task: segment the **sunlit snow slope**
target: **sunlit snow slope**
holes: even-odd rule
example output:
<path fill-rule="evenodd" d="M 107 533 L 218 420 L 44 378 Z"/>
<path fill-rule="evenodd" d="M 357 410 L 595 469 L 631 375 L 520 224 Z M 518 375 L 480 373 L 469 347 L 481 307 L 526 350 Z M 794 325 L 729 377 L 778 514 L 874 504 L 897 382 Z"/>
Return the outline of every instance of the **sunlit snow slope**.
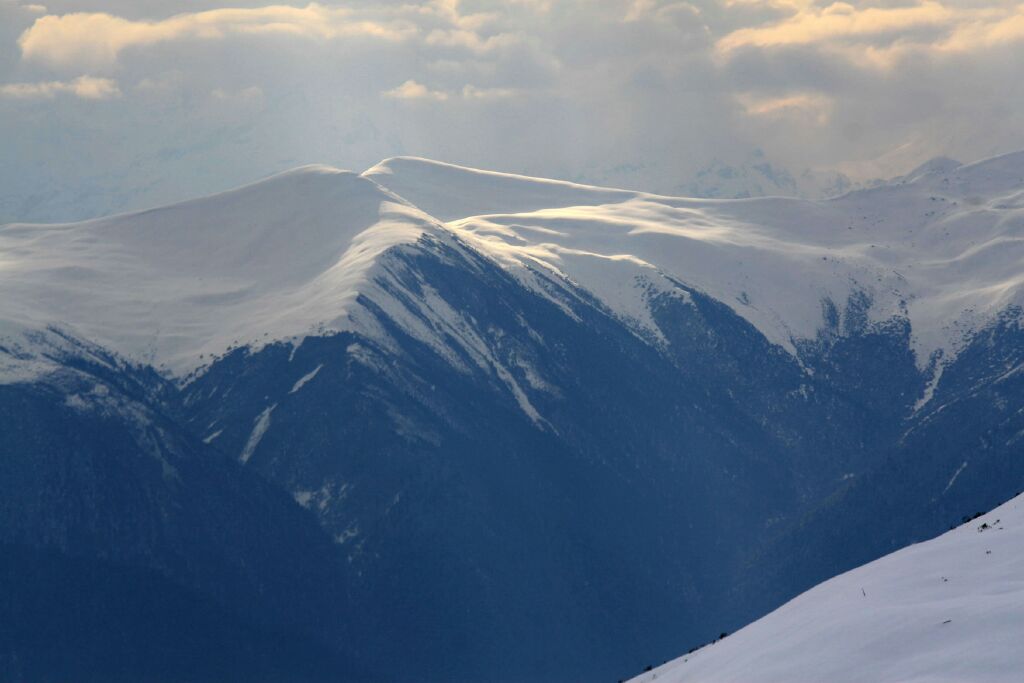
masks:
<path fill-rule="evenodd" d="M 825 582 L 736 633 L 633 679 L 633 683 L 739 682 L 750 683 L 861 683 L 962 681 L 1004 683 L 1020 680 L 1024 665 L 1024 499 L 1019 496 L 995 510 L 933 540 L 914 545 Z"/>
<path fill-rule="evenodd" d="M 979 324 L 1011 304 L 1020 302 L 1024 277 L 1024 152 L 965 166 L 927 165 L 902 182 L 819 202 L 779 198 L 716 201 L 669 198 L 475 171 L 418 159 L 390 159 L 366 173 L 429 213 L 452 221 L 449 226 L 507 265 L 550 267 L 591 290 L 621 316 L 639 323 L 657 336 L 647 305 L 651 287 L 670 290 L 672 280 L 685 282 L 726 303 L 775 342 L 792 349 L 792 340 L 813 338 L 822 325 L 822 301 L 831 300 L 841 309 L 853 292 L 863 292 L 873 300 L 872 319 L 908 316 L 913 326 L 913 342 L 923 367 L 935 350 L 956 351 Z"/>
<path fill-rule="evenodd" d="M 0 332 L 57 325 L 136 361 L 150 363 L 180 375 L 204 363 L 203 359 L 234 346 L 251 345 L 314 332 L 319 327 L 343 327 L 357 295 L 371 290 L 377 256 L 395 245 L 413 243 L 426 232 L 440 229 L 430 218 L 370 181 L 355 174 L 324 167 L 304 167 L 234 191 L 164 208 L 69 225 L 10 225 L 0 228 Z"/>
<path fill-rule="evenodd" d="M 908 176 L 910 180 L 819 202 L 776 198 L 719 201 L 672 198 L 475 170 L 414 158 L 390 159 L 359 175 L 322 167 L 299 169 L 235 191 L 161 209 L 76 224 L 48 226 L 10 225 L 0 228 L 0 332 L 9 339 L 14 331 L 57 325 L 127 357 L 183 376 L 231 347 L 354 327 L 353 304 L 361 294 L 385 306 L 374 265 L 390 247 L 417 242 L 424 234 L 468 244 L 531 284 L 537 271 L 583 287 L 650 341 L 664 340 L 648 307 L 651 296 L 685 283 L 729 305 L 774 342 L 792 351 L 796 339 L 813 339 L 824 323 L 823 303 L 832 302 L 841 313 L 853 293 L 869 297 L 871 319 L 910 318 L 919 366 L 926 367 L 934 351 L 955 352 L 978 326 L 1021 299 L 1024 282 L 1024 152 L 967 166 L 935 165 Z"/>

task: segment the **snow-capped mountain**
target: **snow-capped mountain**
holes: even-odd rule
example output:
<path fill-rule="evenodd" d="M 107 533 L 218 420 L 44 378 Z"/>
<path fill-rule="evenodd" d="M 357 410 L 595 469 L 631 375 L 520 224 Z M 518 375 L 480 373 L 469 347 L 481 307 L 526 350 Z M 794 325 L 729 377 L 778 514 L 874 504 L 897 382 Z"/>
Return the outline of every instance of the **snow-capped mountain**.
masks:
<path fill-rule="evenodd" d="M 825 582 L 736 633 L 632 679 L 632 683 L 736 682 L 864 681 L 908 683 L 914 681 L 966 681 L 1002 683 L 1018 679 L 1024 657 L 1018 648 L 1024 633 L 1024 590 L 1019 576 L 1024 559 L 1024 500 L 1020 495 L 1000 507 L 934 539 L 906 548 Z"/>
<path fill-rule="evenodd" d="M 354 298 L 376 282 L 371 273 L 379 256 L 393 246 L 416 242 L 435 222 L 374 183 L 357 175 L 320 167 L 306 167 L 233 192 L 152 211 L 70 225 L 5 227 L 2 247 L 8 263 L 1 277 L 6 295 L 2 319 L 34 330 L 53 324 L 74 327 L 82 337 L 133 360 L 166 368 L 175 377 L 199 366 L 207 356 L 219 354 L 233 346 L 281 339 L 322 326 L 334 326 L 349 313 Z"/>
<path fill-rule="evenodd" d="M 968 332 L 1021 300 L 1017 243 L 1021 217 L 1020 194 L 1024 155 L 1013 155 L 966 167 L 940 166 L 914 175 L 914 182 L 863 190 L 825 203 L 775 198 L 736 202 L 676 199 L 469 171 L 422 160 L 400 159 L 385 162 L 366 173 L 445 221 L 476 248 L 507 266 L 541 265 L 585 287 L 624 320 L 632 320 L 657 337 L 645 299 L 650 296 L 649 285 L 637 286 L 638 277 L 673 290 L 676 280 L 695 287 L 730 306 L 774 342 L 792 350 L 794 340 L 813 339 L 823 324 L 822 301 L 844 303 L 855 293 L 871 299 L 870 316 L 879 321 L 905 314 L 912 324 L 915 348 L 924 366 L 933 352 L 954 350 Z M 433 187 L 425 177 L 436 178 L 441 187 Z"/>
<path fill-rule="evenodd" d="M 771 159 L 759 148 L 747 153 L 712 159 L 689 175 L 680 175 L 678 168 L 669 164 L 632 163 L 608 167 L 589 168 L 577 178 L 578 182 L 618 187 L 642 188 L 647 192 L 675 196 L 721 199 L 734 199 L 764 197 L 785 197 L 818 200 L 839 196 L 847 192 L 881 184 L 880 180 L 856 180 L 838 170 L 806 168 L 800 169 L 786 167 Z"/>
<path fill-rule="evenodd" d="M 795 173 L 773 164 L 760 150 L 756 150 L 749 158 L 738 164 L 730 164 L 720 160 L 715 160 L 695 173 L 691 180 L 666 188 L 670 194 L 697 197 L 731 199 L 777 196 L 817 200 L 836 197 L 863 186 L 839 171 L 807 169 Z"/>
<path fill-rule="evenodd" d="M 58 166 L 54 160 L 29 173 L 11 167 L 0 178 L 0 223 L 15 221 L 39 223 L 78 221 L 140 209 L 196 196 L 215 189 L 228 188 L 260 175 L 259 169 L 299 166 L 298 157 L 269 148 L 261 148 L 259 156 L 196 169 L 189 156 L 179 157 L 167 150 L 174 144 L 165 142 L 163 146 L 139 157 L 125 160 L 122 170 L 97 175 L 88 168 L 89 157 L 82 157 L 80 169 L 70 175 L 80 179 L 77 185 L 53 172 Z M 692 174 L 681 179 L 677 168 L 671 165 L 634 164 L 607 168 L 594 168 L 575 179 L 579 182 L 616 187 L 642 188 L 649 192 L 679 196 L 728 199 L 773 196 L 825 199 L 880 181 L 858 182 L 836 170 L 789 169 L 774 162 L 758 149 L 749 154 L 728 160 L 714 159 Z M 215 149 L 233 159 L 231 144 L 218 148 L 212 140 L 180 141 L 177 146 L 202 149 L 207 156 Z M 21 148 L 39 150 L 31 141 L 21 140 Z"/>
<path fill-rule="evenodd" d="M 898 182 L 824 201 L 685 199 L 482 171 L 414 158 L 389 159 L 361 174 L 308 166 L 235 191 L 150 211 L 64 225 L 0 226 L 0 404 L 6 423 L 25 425 L 0 437 L 12 469 L 7 499 L 31 501 L 0 507 L 0 540 L 26 554 L 55 552 L 59 562 L 121 563 L 161 582 L 163 596 L 182 590 L 246 625 L 233 647 L 260 651 L 286 668 L 310 651 L 309 681 L 367 672 L 388 680 L 556 680 L 619 676 L 756 618 L 817 582 L 943 529 L 968 511 L 993 507 L 1022 487 L 1024 333 L 1021 329 L 1024 153 L 966 166 L 938 162 Z M 22 677 L 58 662 L 14 639 L 0 640 L 0 664 Z M 241 543 L 185 543 L 196 520 L 173 513 L 198 505 L 219 520 L 199 538 L 227 538 L 241 524 Z M 257 520 L 269 537 L 304 539 L 299 547 L 274 540 L 271 560 L 251 538 L 253 509 L 279 510 Z M 67 486 L 83 490 L 84 526 L 58 505 Z M 178 622 L 156 620 L 131 631 L 150 644 Z M 291 650 L 267 650 L 266 633 L 289 633 Z M 10 570 L 28 590 L 37 585 L 27 562 Z M 99 597 L 78 611 L 104 623 Z M 115 632 L 89 649 L 117 652 Z M 99 580 L 81 594 L 106 595 Z M 66 424 L 51 439 L 45 424 Z M 106 443 L 122 444 L 105 460 Z"/>
<path fill-rule="evenodd" d="M 6 295 L 0 313 L 5 324 L 35 329 L 57 324 L 80 330 L 81 337 L 138 362 L 152 363 L 179 377 L 230 348 L 302 336 L 315 329 L 347 330 L 359 294 L 381 305 L 389 298 L 375 291 L 380 257 L 394 246 L 415 244 L 423 238 L 462 244 L 529 283 L 522 273 L 535 268 L 586 290 L 618 316 L 653 338 L 660 337 L 647 305 L 653 291 L 670 291 L 683 282 L 727 304 L 775 343 L 792 351 L 795 340 L 813 339 L 823 324 L 821 302 L 845 303 L 855 292 L 871 299 L 870 316 L 879 322 L 905 313 L 912 325 L 915 348 L 923 366 L 934 351 L 952 351 L 974 330 L 1020 300 L 1019 261 L 1021 154 L 964 167 L 945 159 L 888 185 L 820 203 L 776 198 L 737 202 L 678 199 L 479 171 L 413 158 L 390 159 L 360 175 L 323 167 L 306 167 L 230 193 L 156 210 L 70 225 L 40 226 L 8 225 L 0 236 L 7 266 L 0 274 Z"/>

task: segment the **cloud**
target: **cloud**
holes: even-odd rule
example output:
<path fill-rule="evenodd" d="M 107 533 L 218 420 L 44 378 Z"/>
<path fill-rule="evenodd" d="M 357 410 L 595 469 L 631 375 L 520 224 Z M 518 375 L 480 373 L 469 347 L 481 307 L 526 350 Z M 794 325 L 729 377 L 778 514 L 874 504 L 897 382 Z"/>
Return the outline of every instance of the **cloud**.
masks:
<path fill-rule="evenodd" d="M 447 30 L 437 28 L 428 34 L 425 39 L 426 44 L 432 46 L 455 47 L 462 48 L 475 53 L 481 54 L 500 49 L 504 47 L 513 46 L 520 42 L 521 37 L 510 33 L 501 33 L 484 37 L 475 31 L 462 28 Z"/>
<path fill-rule="evenodd" d="M 27 100 L 53 99 L 58 95 L 66 94 L 87 100 L 101 100 L 114 98 L 122 96 L 117 82 L 111 79 L 86 76 L 82 76 L 70 81 L 53 81 L 29 83 L 18 83 L 0 84 L 0 98 Z"/>
<path fill-rule="evenodd" d="M 211 96 L 215 100 L 222 102 L 247 104 L 263 102 L 264 96 L 264 92 L 259 86 L 250 86 L 235 90 L 231 90 L 223 88 L 216 88 L 211 91 Z"/>
<path fill-rule="evenodd" d="M 401 100 L 422 100 L 443 101 L 448 99 L 447 93 L 439 91 L 432 90 L 421 84 L 415 81 L 410 79 L 393 89 L 384 92 L 383 96 L 387 98 Z"/>
<path fill-rule="evenodd" d="M 1024 4 L 1003 11 L 991 10 L 978 12 L 973 16 L 968 16 L 951 34 L 948 39 L 939 44 L 939 50 L 966 52 L 980 47 L 989 48 L 1009 43 L 1021 41 L 1024 37 Z"/>
<path fill-rule="evenodd" d="M 736 98 L 747 115 L 755 117 L 781 119 L 791 119 L 801 123 L 823 126 L 829 122 L 835 102 L 829 97 L 816 93 L 798 93 L 775 97 L 762 97 L 752 93 L 738 93 Z"/>
<path fill-rule="evenodd" d="M 716 47 L 720 52 L 728 52 L 744 47 L 767 47 L 789 45 L 804 45 L 844 39 L 875 39 L 886 36 L 894 38 L 907 31 L 924 27 L 949 26 L 956 16 L 956 12 L 937 2 L 927 0 L 918 4 L 909 6 L 858 8 L 846 2 L 836 2 L 824 7 L 809 6 L 783 21 L 764 27 L 743 28 L 730 33 L 719 40 Z"/>
<path fill-rule="evenodd" d="M 512 88 L 482 88 L 471 85 L 465 85 L 461 92 L 462 97 L 467 100 L 485 101 L 507 99 L 523 95 L 523 93 Z"/>
<path fill-rule="evenodd" d="M 525 94 L 513 88 L 494 88 L 480 87 L 470 84 L 465 85 L 460 89 L 451 92 L 431 89 L 422 84 L 410 79 L 395 88 L 381 93 L 385 98 L 410 101 L 424 101 L 445 102 L 451 100 L 475 101 L 477 102 L 492 101 L 513 98 Z"/>
<path fill-rule="evenodd" d="M 49 9 L 44 17 L 25 9 L 26 0 L 0 0 L 0 84 L 6 116 L 0 117 L 0 135 L 15 151 L 0 157 L 0 214 L 6 194 L 19 196 L 6 206 L 19 206 L 39 188 L 101 187 L 123 190 L 138 207 L 224 189 L 298 164 L 322 162 L 357 170 L 392 155 L 411 154 L 503 170 L 662 191 L 677 187 L 714 159 L 730 164 L 747 163 L 751 150 L 761 148 L 772 162 L 798 173 L 806 167 L 860 169 L 863 175 L 898 174 L 939 153 L 967 160 L 1024 146 L 1024 10 L 1024 0 L 376 0 L 162 0 L 41 0 Z M 103 108 L 74 106 L 91 91 L 74 77 L 113 78 L 90 95 L 108 98 Z M 10 107 L 15 98 L 34 100 L 46 115 Z"/>
<path fill-rule="evenodd" d="M 715 44 L 718 54 L 727 58 L 734 52 L 745 49 L 774 49 L 797 46 L 816 46 L 824 50 L 845 54 L 851 60 L 864 62 L 877 67 L 891 68 L 902 59 L 920 54 L 972 53 L 1024 40 L 1024 4 L 1004 2 L 945 4 L 936 0 L 921 0 L 907 5 L 856 6 L 847 2 L 836 2 L 823 6 L 811 5 L 795 7 L 789 17 L 767 25 L 739 28 L 721 37 Z"/>
<path fill-rule="evenodd" d="M 125 49 L 187 39 L 214 40 L 234 35 L 279 35 L 326 40 L 347 37 L 363 36 L 385 40 L 400 40 L 415 32 L 415 27 L 402 20 L 381 21 L 362 18 L 350 9 L 328 7 L 314 3 L 303 7 L 280 5 L 252 8 L 225 8 L 177 15 L 167 19 L 155 21 L 132 20 L 105 13 L 73 13 L 40 17 L 20 37 L 18 41 L 24 59 L 63 68 L 87 65 L 93 69 L 112 66 Z"/>

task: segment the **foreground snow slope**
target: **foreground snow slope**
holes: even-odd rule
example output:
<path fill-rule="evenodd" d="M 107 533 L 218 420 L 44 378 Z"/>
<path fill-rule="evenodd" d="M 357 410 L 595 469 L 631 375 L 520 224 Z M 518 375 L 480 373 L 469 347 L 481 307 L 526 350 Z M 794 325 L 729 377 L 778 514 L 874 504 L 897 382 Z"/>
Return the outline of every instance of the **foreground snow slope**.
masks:
<path fill-rule="evenodd" d="M 1020 680 L 1024 661 L 1024 497 L 1019 496 L 989 513 L 930 541 L 911 546 L 821 584 L 735 634 L 633 679 L 633 683 L 737 682 L 766 683 L 956 681 L 1007 683 Z"/>

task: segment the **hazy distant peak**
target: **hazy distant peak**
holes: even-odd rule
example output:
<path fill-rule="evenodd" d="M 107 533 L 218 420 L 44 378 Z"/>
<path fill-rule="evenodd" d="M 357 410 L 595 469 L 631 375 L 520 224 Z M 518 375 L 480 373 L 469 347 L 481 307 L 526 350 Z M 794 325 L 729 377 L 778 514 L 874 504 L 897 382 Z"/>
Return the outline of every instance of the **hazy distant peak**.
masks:
<path fill-rule="evenodd" d="M 907 183 L 916 181 L 926 177 L 934 176 L 951 173 L 962 166 L 960 162 L 948 157 L 940 156 L 929 160 L 920 165 L 907 174 L 896 179 L 894 181 Z"/>

